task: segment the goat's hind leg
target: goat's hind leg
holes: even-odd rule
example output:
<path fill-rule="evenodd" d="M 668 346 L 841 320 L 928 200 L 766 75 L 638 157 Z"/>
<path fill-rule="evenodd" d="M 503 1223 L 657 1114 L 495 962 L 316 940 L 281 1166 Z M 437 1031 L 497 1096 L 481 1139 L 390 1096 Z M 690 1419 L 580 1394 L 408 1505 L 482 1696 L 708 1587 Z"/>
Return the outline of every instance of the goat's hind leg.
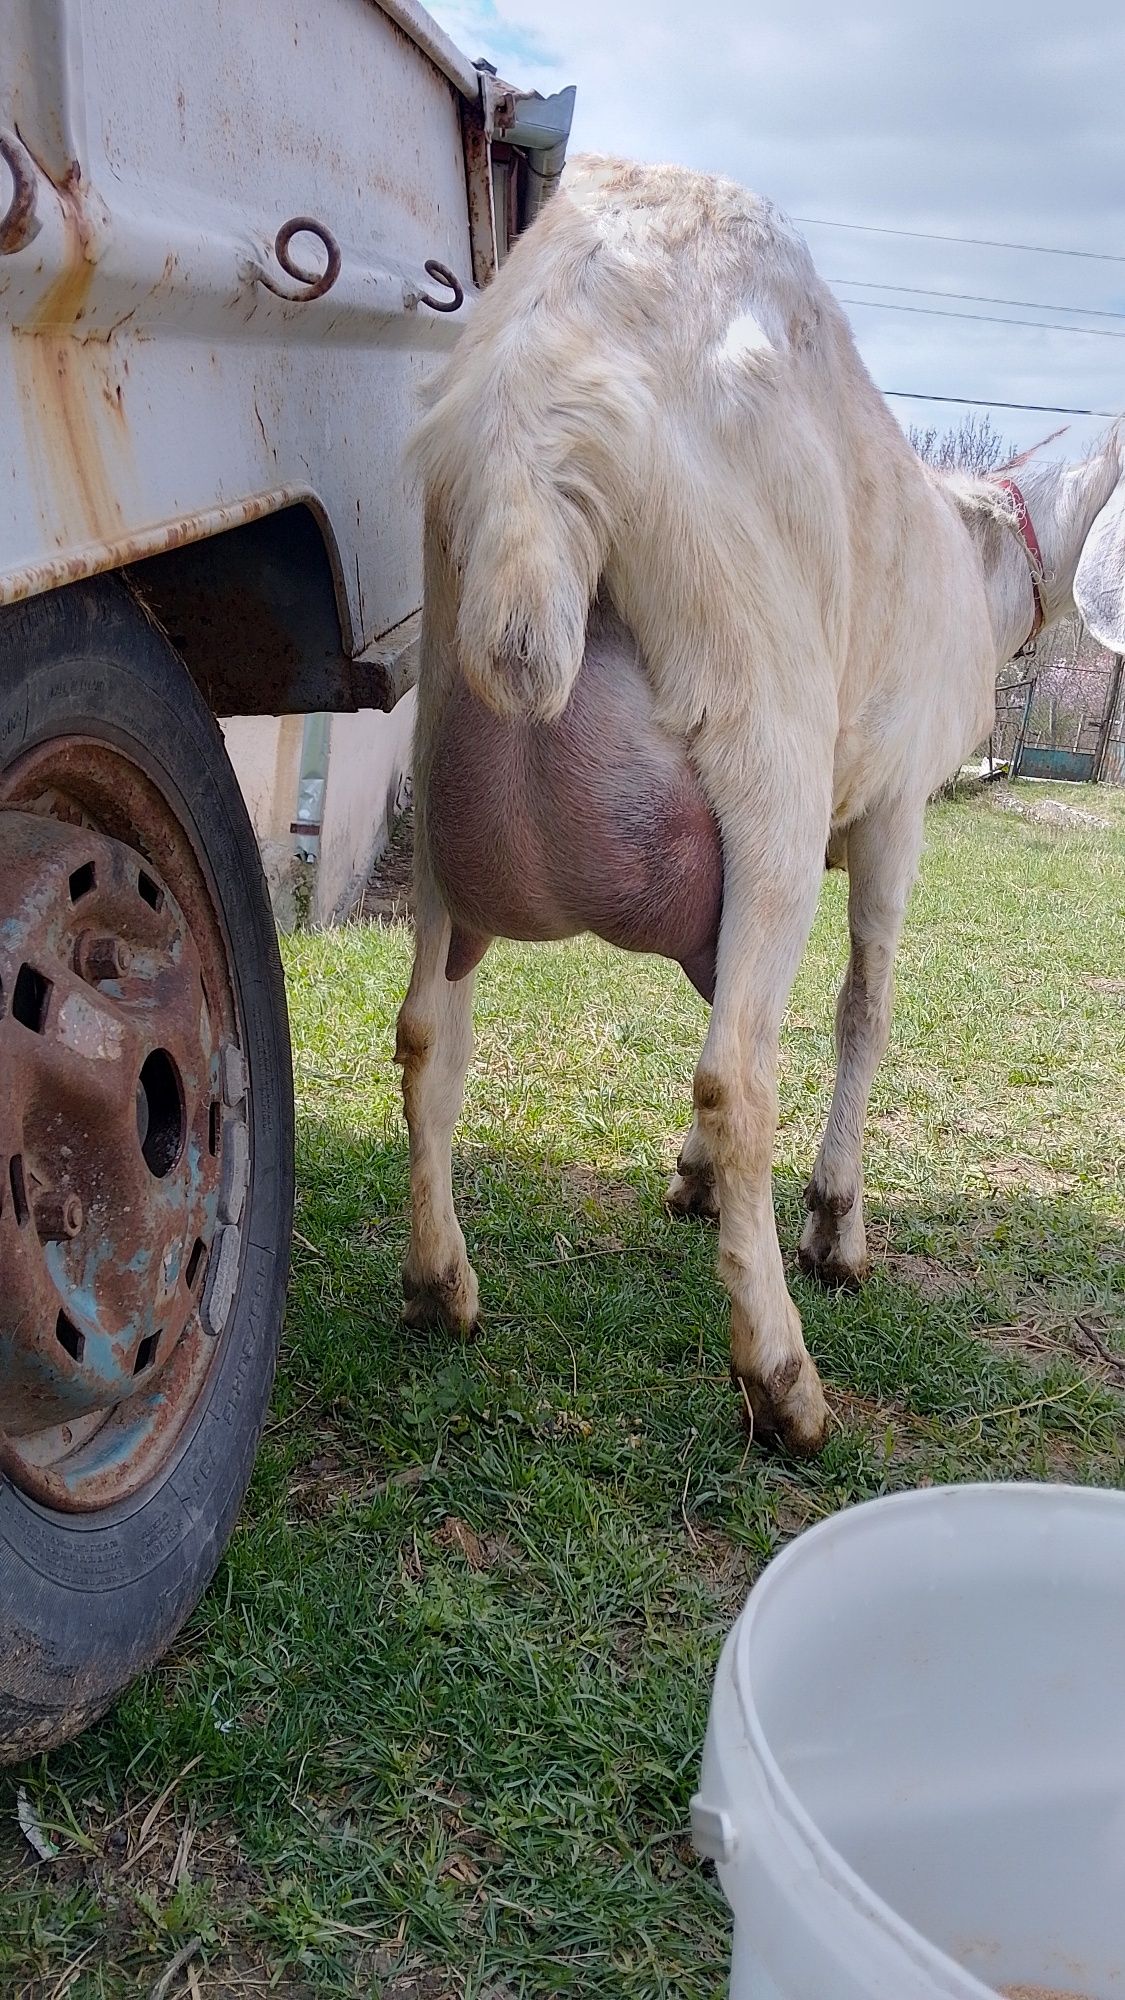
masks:
<path fill-rule="evenodd" d="M 866 1273 L 867 1253 L 863 1206 L 862 1152 L 869 1093 L 889 1036 L 894 960 L 921 846 L 924 804 L 902 799 L 873 811 L 848 830 L 847 843 L 851 953 L 836 1011 L 837 1075 L 830 1114 L 806 1195 L 808 1214 L 798 1253 L 802 1268 L 828 1286 L 855 1289 Z"/>
<path fill-rule="evenodd" d="M 799 1315 L 787 1292 L 772 1206 L 772 1161 L 777 1119 L 777 1041 L 786 1002 L 816 908 L 822 869 L 831 769 L 831 744 L 797 729 L 771 746 L 750 718 L 710 757 L 706 737 L 699 742 L 700 766 L 720 814 L 727 868 L 716 991 L 709 1030 L 697 1068 L 693 1093 L 702 1154 L 712 1162 L 719 1199 L 719 1270 L 731 1298 L 731 1369 L 759 1435 L 777 1434 L 792 1451 L 813 1453 L 824 1443 L 829 1418 L 819 1378 L 804 1343 Z"/>
<path fill-rule="evenodd" d="M 454 1207 L 452 1187 L 452 1135 L 463 1104 L 464 1081 L 472 1051 L 473 970 L 453 982 L 445 976 L 453 927 L 420 855 L 416 871 L 416 950 L 410 986 L 398 1018 L 396 1059 L 403 1069 L 403 1096 L 410 1141 L 411 1227 L 409 1248 L 402 1273 L 405 1321 L 419 1326 L 438 1321 L 465 1338 L 474 1331 L 478 1316 L 478 1286 Z"/>
<path fill-rule="evenodd" d="M 697 1116 L 686 1134 L 677 1159 L 675 1171 L 666 1190 L 665 1203 L 671 1215 L 677 1219 L 698 1217 L 710 1221 L 718 1221 L 719 1201 L 713 1165 L 705 1136 Z M 825 858 L 826 870 L 847 868 L 847 833 L 836 833 L 828 840 Z"/>

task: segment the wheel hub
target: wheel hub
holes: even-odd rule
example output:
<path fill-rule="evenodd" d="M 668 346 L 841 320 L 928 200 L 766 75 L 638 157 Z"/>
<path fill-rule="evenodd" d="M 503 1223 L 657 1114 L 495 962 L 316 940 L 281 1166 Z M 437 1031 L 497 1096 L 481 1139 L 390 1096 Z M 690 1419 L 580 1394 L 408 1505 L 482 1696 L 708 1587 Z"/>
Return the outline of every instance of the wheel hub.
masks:
<path fill-rule="evenodd" d="M 211 1364 L 237 1269 L 240 1214 L 249 1176 L 247 1126 L 238 1112 L 245 1088 L 227 981 L 215 973 L 222 955 L 212 912 L 189 882 L 193 922 L 147 852 L 90 825 L 85 810 L 50 818 L 36 799 L 36 810 L 0 810 L 0 873 L 8 915 L 0 924 L 0 1258 L 4 1275 L 0 1312 L 0 1468 L 35 1499 L 70 1510 L 101 1508 L 128 1495 L 150 1477 L 185 1423 Z"/>

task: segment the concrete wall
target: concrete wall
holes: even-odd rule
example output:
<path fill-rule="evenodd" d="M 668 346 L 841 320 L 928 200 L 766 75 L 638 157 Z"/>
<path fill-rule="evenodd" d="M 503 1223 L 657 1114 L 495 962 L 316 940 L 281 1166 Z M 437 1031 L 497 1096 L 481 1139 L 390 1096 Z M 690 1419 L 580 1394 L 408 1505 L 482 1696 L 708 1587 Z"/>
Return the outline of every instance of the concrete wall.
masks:
<path fill-rule="evenodd" d="M 258 840 L 275 916 L 282 929 L 293 929 L 302 916 L 301 869 L 295 858 L 290 825 L 296 815 L 304 724 L 302 715 L 278 717 L 236 717 L 221 720 L 227 751 L 238 778 Z"/>
<path fill-rule="evenodd" d="M 234 764 L 255 830 L 261 837 L 276 839 L 288 834 L 290 822 L 295 814 L 303 728 L 302 716 L 238 717 L 221 721 L 228 754 Z"/>
<path fill-rule="evenodd" d="M 331 723 L 327 782 L 312 912 L 315 923 L 326 925 L 346 919 L 359 901 L 375 860 L 386 846 L 394 820 L 396 801 L 405 775 L 409 770 L 415 699 L 412 689 L 389 714 L 375 711 L 333 715 Z"/>
<path fill-rule="evenodd" d="M 415 696 L 411 690 L 390 714 L 374 711 L 333 715 L 329 720 L 327 774 L 315 865 L 298 860 L 291 826 L 297 817 L 305 717 L 232 717 L 221 722 L 228 752 L 242 789 L 259 842 L 275 915 L 282 929 L 307 921 L 326 926 L 346 919 L 358 905 L 375 860 L 387 844 L 410 761 Z"/>

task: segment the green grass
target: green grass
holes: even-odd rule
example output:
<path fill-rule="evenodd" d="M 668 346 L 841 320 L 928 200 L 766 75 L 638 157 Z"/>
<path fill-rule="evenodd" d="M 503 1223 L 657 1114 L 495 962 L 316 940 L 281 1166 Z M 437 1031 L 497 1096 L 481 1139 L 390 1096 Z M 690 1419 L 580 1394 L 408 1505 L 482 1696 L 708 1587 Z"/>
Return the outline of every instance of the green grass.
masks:
<path fill-rule="evenodd" d="M 143 1994 L 185 1938 L 201 1936 L 200 1992 L 368 1993 L 398 2000 L 712 1999 L 724 1989 L 728 1917 L 712 1873 L 694 1861 L 685 1834 L 717 1651 L 754 1575 L 794 1531 L 843 1504 L 922 1481 L 1024 1476 L 1120 1482 L 1124 1407 L 1110 1353 L 1125 1350 L 1125 821 L 1112 794 L 1059 793 L 1116 821 L 1113 827 L 1047 825 L 981 801 L 936 807 L 902 954 L 893 1043 L 874 1090 L 867 1159 L 874 1275 L 859 1297 L 824 1297 L 795 1274 L 792 1284 L 838 1420 L 824 1457 L 811 1466 L 746 1451 L 730 1390 L 712 1234 L 664 1219 L 660 1195 L 684 1124 L 705 1014 L 675 970 L 591 945 L 494 951 L 480 976 L 478 1049 L 455 1161 L 461 1213 L 481 1277 L 487 1327 L 471 1350 L 404 1332 L 395 1310 L 405 1233 L 406 1149 L 389 1045 L 411 953 L 406 932 L 358 928 L 287 941 L 299 1098 L 299 1228 L 284 1366 L 247 1509 L 212 1589 L 172 1654 L 82 1741 L 17 1773 L 64 1850 L 52 1868 L 32 1866 L 12 1828 L 13 1781 L 0 1784 L 0 1992 L 77 2000 Z M 782 1242 L 791 1247 L 830 1086 L 832 998 L 844 960 L 843 881 L 832 877 L 792 1000 L 783 1046 L 776 1190 Z M 178 1890 L 169 1886 L 178 1841 L 195 1829 Z M 138 1854 L 140 1822 L 175 1784 Z"/>

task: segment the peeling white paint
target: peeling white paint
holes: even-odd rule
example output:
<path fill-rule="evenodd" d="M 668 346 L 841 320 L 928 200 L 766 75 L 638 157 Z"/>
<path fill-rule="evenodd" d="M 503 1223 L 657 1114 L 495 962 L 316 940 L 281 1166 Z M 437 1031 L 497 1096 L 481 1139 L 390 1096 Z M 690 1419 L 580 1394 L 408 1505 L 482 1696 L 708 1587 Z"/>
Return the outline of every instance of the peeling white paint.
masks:
<path fill-rule="evenodd" d="M 117 1061 L 121 1059 L 124 1045 L 124 1028 L 118 1020 L 98 1007 L 88 996 L 80 992 L 73 992 L 67 996 L 57 1012 L 56 1033 L 58 1041 L 84 1059 Z"/>

